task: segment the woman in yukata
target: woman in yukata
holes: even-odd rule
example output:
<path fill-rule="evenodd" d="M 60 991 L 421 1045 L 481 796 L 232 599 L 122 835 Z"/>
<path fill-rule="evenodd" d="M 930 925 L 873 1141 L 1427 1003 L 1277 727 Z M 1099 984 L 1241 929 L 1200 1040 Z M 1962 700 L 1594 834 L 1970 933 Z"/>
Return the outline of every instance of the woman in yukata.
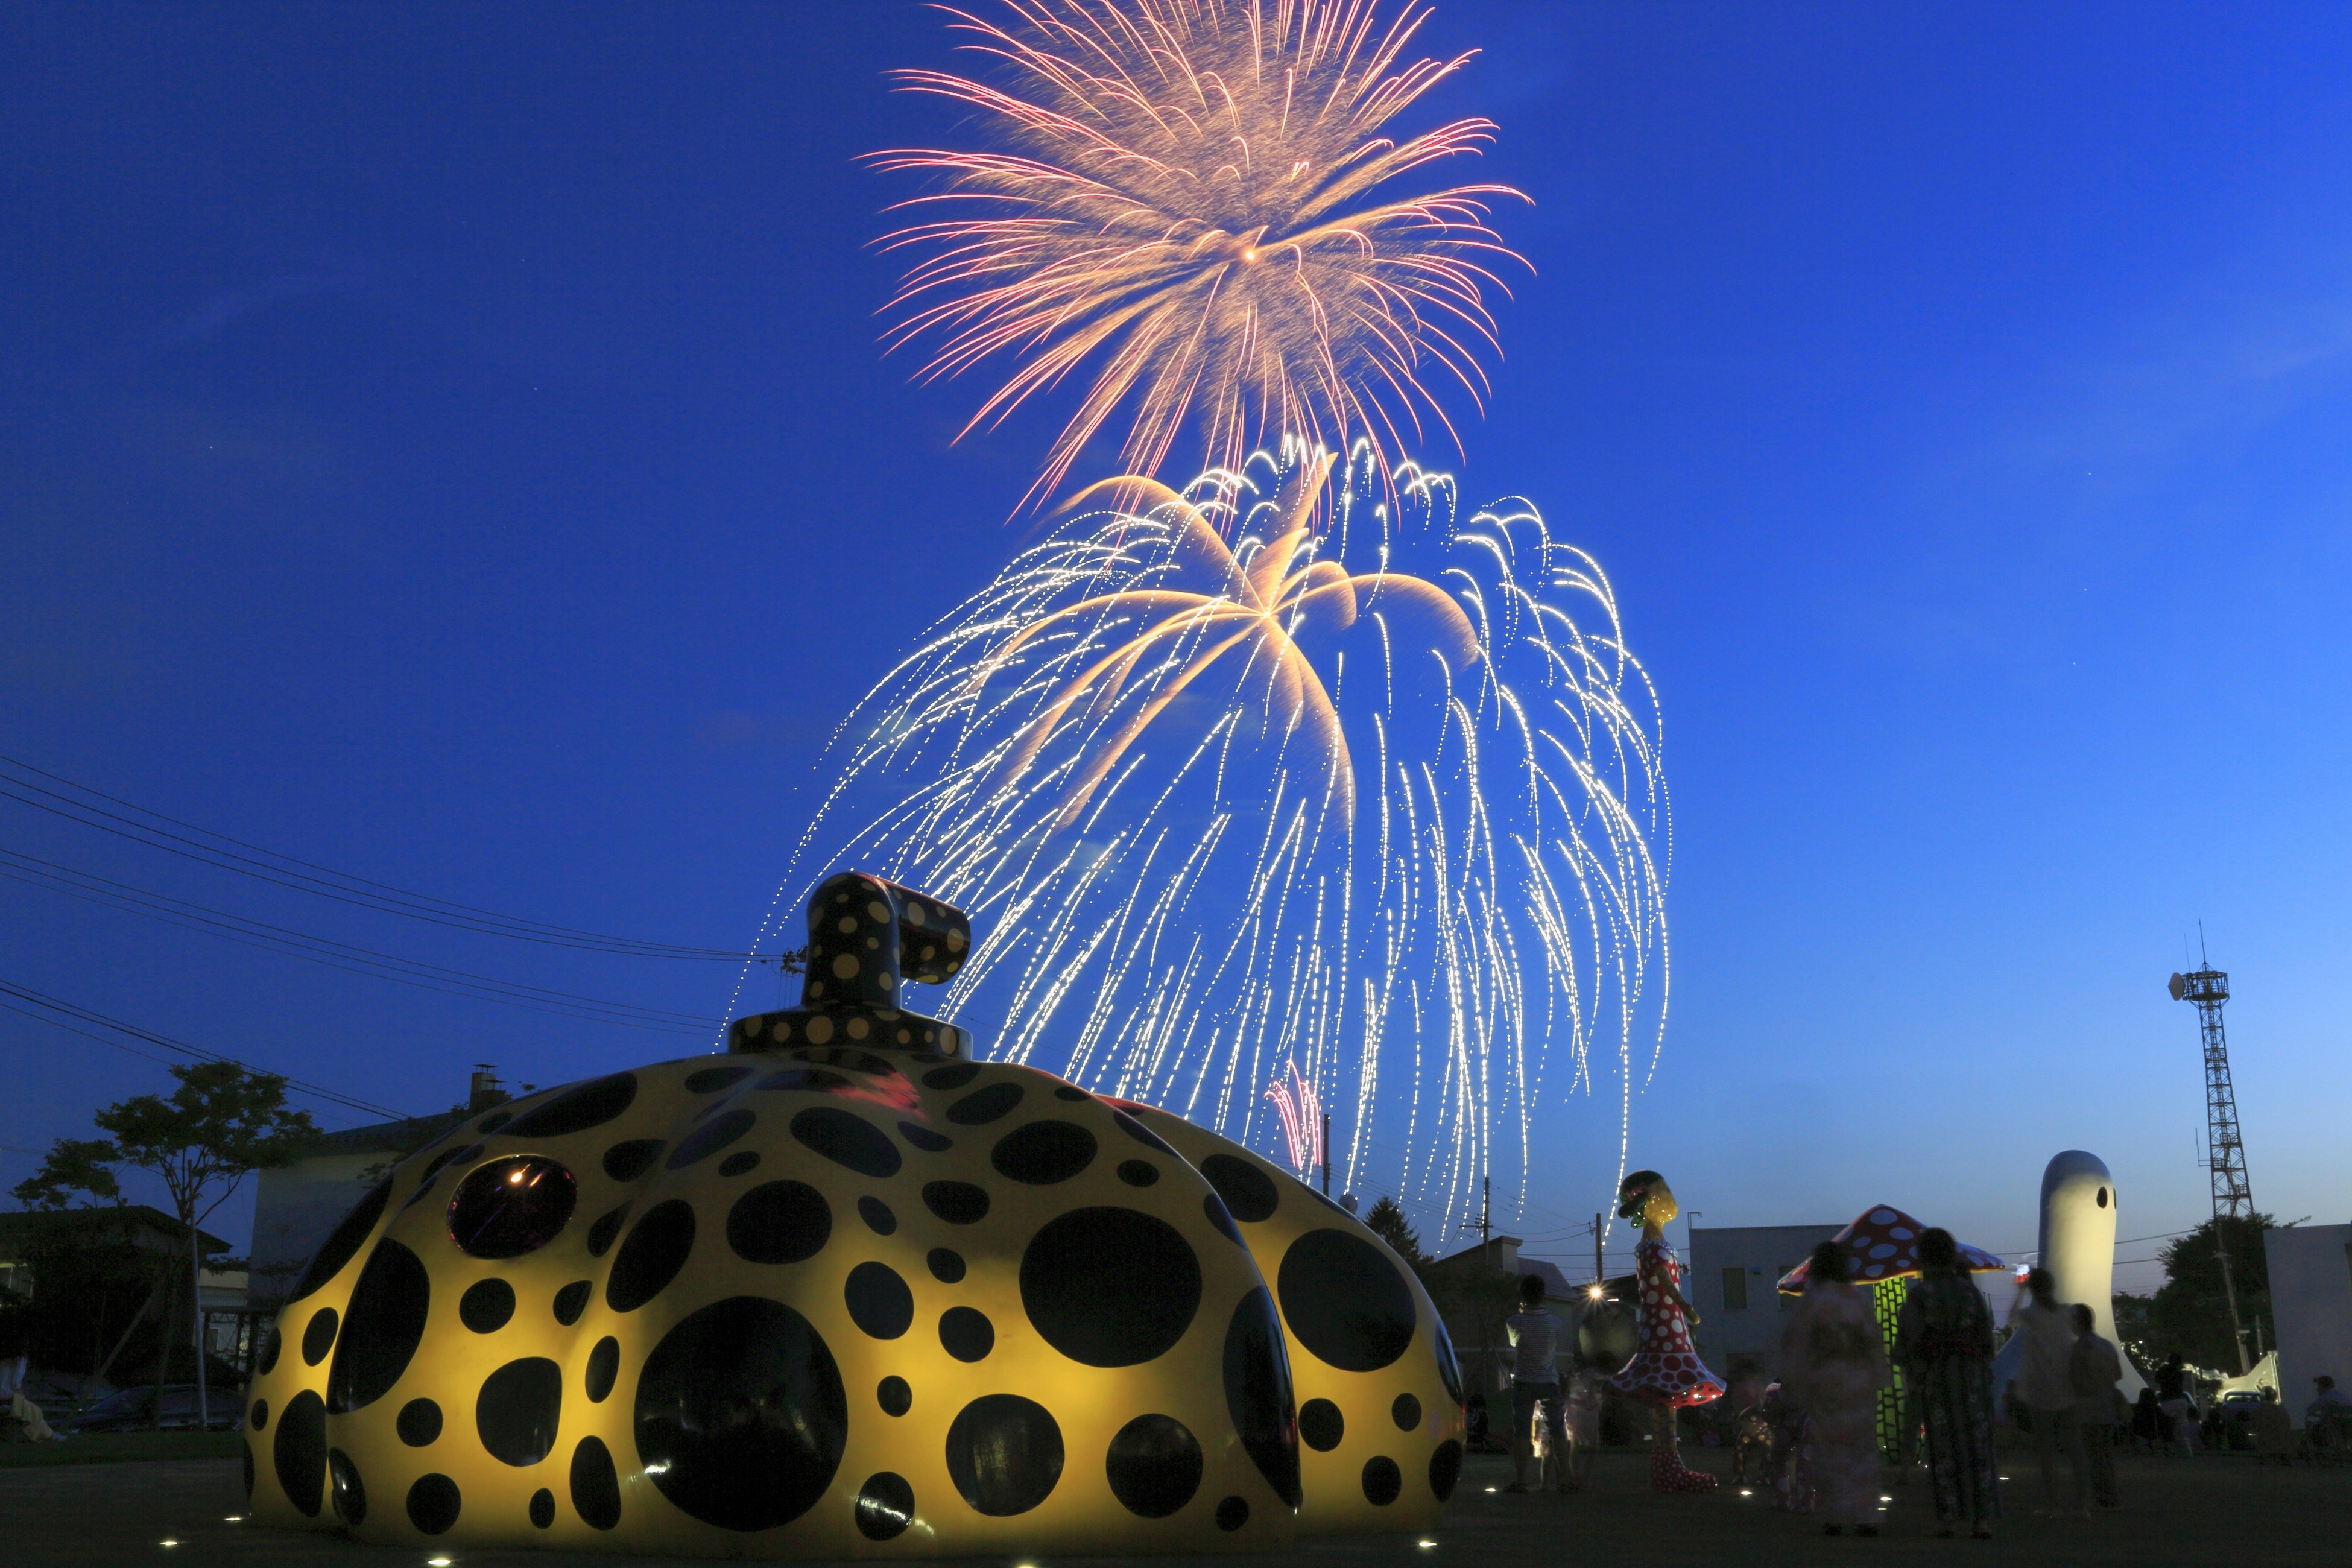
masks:
<path fill-rule="evenodd" d="M 1698 1361 L 1688 1330 L 1699 1319 L 1678 1287 L 1682 1270 L 1664 1235 L 1664 1228 L 1679 1212 L 1675 1197 L 1658 1172 L 1643 1171 L 1628 1175 L 1621 1184 L 1618 1215 L 1641 1225 L 1643 1235 L 1636 1247 L 1638 1342 L 1634 1356 L 1610 1382 L 1621 1394 L 1652 1407 L 1654 1438 L 1651 1475 L 1653 1489 L 1669 1492 L 1706 1492 L 1716 1489 L 1716 1477 L 1685 1467 L 1679 1456 L 1676 1419 L 1681 1408 L 1709 1403 L 1722 1396 L 1725 1385 Z"/>

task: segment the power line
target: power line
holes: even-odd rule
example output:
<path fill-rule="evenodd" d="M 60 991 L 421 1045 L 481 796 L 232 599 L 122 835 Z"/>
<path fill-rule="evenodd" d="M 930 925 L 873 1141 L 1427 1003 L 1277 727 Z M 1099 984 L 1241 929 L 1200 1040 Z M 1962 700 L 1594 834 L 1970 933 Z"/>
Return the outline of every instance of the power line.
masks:
<path fill-rule="evenodd" d="M 0 1001 L 0 1007 L 76 1035 L 122 1049 L 131 1049 L 45 1015 L 49 1012 L 89 1024 L 200 1060 L 231 1064 L 249 1073 L 267 1073 L 223 1054 L 178 1040 L 0 978 L 0 995 L 16 998 L 43 1012 L 33 1012 Z M 266 1074 L 281 1079 L 288 1087 L 310 1097 L 392 1120 L 409 1120 L 408 1113 L 346 1095 L 339 1091 L 282 1074 Z M 131 1054 L 147 1056 L 144 1052 L 131 1050 Z"/>
<path fill-rule="evenodd" d="M 562 1016 L 681 1034 L 702 1035 L 724 1021 L 717 1018 L 573 994 L 440 966 L 255 920 L 91 874 L 68 866 L 0 848 L 0 876 L 110 908 L 339 969 L 447 994 L 484 999 Z"/>
<path fill-rule="evenodd" d="M 2 754 L 0 765 L 63 786 L 67 794 L 0 771 L 0 796 L 65 820 L 221 869 L 325 899 L 441 925 L 542 944 L 631 956 L 736 963 L 763 955 L 615 936 L 505 914 L 403 889 L 284 854 L 160 813 Z M 119 813 L 90 804 L 91 799 L 123 808 Z"/>

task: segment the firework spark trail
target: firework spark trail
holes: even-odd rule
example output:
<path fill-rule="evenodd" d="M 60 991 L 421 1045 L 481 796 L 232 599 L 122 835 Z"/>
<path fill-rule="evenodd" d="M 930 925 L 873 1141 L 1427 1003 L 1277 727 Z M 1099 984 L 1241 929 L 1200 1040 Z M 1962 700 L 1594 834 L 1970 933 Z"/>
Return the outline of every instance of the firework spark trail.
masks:
<path fill-rule="evenodd" d="M 1052 1068 L 1095 1089 L 1165 1103 L 1242 1141 L 1272 1145 L 1284 1104 L 1266 1086 L 1287 1080 L 1291 1116 L 1310 1101 L 1345 1116 L 1332 1155 L 1351 1191 L 1392 1191 L 1450 1227 L 1471 1213 L 1481 1177 L 1521 1196 L 1538 1161 L 1575 1159 L 1593 1184 L 1622 1175 L 1642 1035 L 1654 1066 L 1666 999 L 1667 805 L 1654 690 L 1626 647 L 1608 579 L 1521 501 L 1457 519 L 1449 479 L 1417 468 L 1389 473 L 1367 442 L 1340 464 L 1302 441 L 1176 490 L 1121 480 L 1118 504 L 1067 521 L 928 633 L 844 723 L 823 766 L 837 781 L 800 842 L 787 887 L 795 891 L 846 863 L 925 888 L 972 912 L 982 934 L 941 1010 L 993 1037 L 998 1057 Z M 1567 1150 L 1551 1120 L 1604 1095 L 1618 1101 L 1610 1126 Z"/>
<path fill-rule="evenodd" d="M 878 168 L 934 177 L 937 187 L 901 206 L 948 215 L 895 231 L 880 246 L 919 255 L 888 308 L 898 318 L 887 341 L 934 340 L 921 379 L 948 378 L 1003 358 L 1014 367 L 966 427 L 997 424 L 1032 396 L 1076 378 L 1086 391 L 1054 446 L 1031 498 L 1055 491 L 1088 440 L 1131 408 L 1121 460 L 1135 474 L 1159 472 L 1188 424 L 1200 426 L 1202 463 L 1230 468 L 1274 432 L 1298 432 L 1339 449 L 1360 437 L 1392 453 L 1420 443 L 1423 414 L 1453 431 L 1423 375 L 1436 371 L 1480 405 L 1487 388 L 1475 346 L 1496 344 L 1484 289 L 1502 286 L 1488 262 L 1522 262 L 1486 225 L 1489 200 L 1521 194 L 1489 184 L 1391 198 L 1391 183 L 1434 162 L 1479 152 L 1496 134 L 1492 121 L 1465 118 L 1399 141 L 1382 128 L 1470 59 L 1407 59 L 1428 7 L 1408 3 L 1384 28 L 1366 0 L 1001 0 L 1002 23 L 942 6 L 997 80 L 920 69 L 894 73 L 900 87 L 971 106 L 997 140 L 992 150 L 902 149 L 871 155 Z"/>

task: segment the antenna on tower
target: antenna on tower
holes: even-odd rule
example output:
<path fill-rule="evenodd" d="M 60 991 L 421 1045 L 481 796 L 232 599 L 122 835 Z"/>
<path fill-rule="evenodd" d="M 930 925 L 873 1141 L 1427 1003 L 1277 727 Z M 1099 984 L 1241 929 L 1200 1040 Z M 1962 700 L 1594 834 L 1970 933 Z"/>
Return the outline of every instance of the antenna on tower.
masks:
<path fill-rule="evenodd" d="M 2221 1013 L 2230 993 L 2227 974 L 2210 966 L 2200 921 L 2200 969 L 2186 974 L 2173 973 L 2167 987 L 2173 999 L 2192 1001 L 2199 1010 L 2204 1062 L 2208 1115 L 2205 1163 L 2210 1172 L 2216 1243 L 2242 1375 L 2251 1371 L 2244 1327 L 2240 1318 L 2222 1224 L 2224 1217 L 2252 1223 L 2255 1215 L 2246 1168 Z"/>

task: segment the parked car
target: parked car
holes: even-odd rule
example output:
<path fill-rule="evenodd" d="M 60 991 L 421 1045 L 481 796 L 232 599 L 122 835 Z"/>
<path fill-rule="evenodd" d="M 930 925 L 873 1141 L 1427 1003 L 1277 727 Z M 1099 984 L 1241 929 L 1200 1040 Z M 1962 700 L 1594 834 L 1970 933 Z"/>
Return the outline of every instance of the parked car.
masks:
<path fill-rule="evenodd" d="M 143 1431 L 157 1427 L 168 1431 L 189 1431 L 197 1427 L 197 1390 L 194 1384 L 163 1386 L 160 1423 L 155 1416 L 156 1389 L 151 1385 L 121 1389 L 57 1427 L 68 1435 L 92 1433 Z M 208 1393 L 208 1430 L 231 1431 L 242 1428 L 242 1402 L 234 1390 L 214 1389 Z"/>

